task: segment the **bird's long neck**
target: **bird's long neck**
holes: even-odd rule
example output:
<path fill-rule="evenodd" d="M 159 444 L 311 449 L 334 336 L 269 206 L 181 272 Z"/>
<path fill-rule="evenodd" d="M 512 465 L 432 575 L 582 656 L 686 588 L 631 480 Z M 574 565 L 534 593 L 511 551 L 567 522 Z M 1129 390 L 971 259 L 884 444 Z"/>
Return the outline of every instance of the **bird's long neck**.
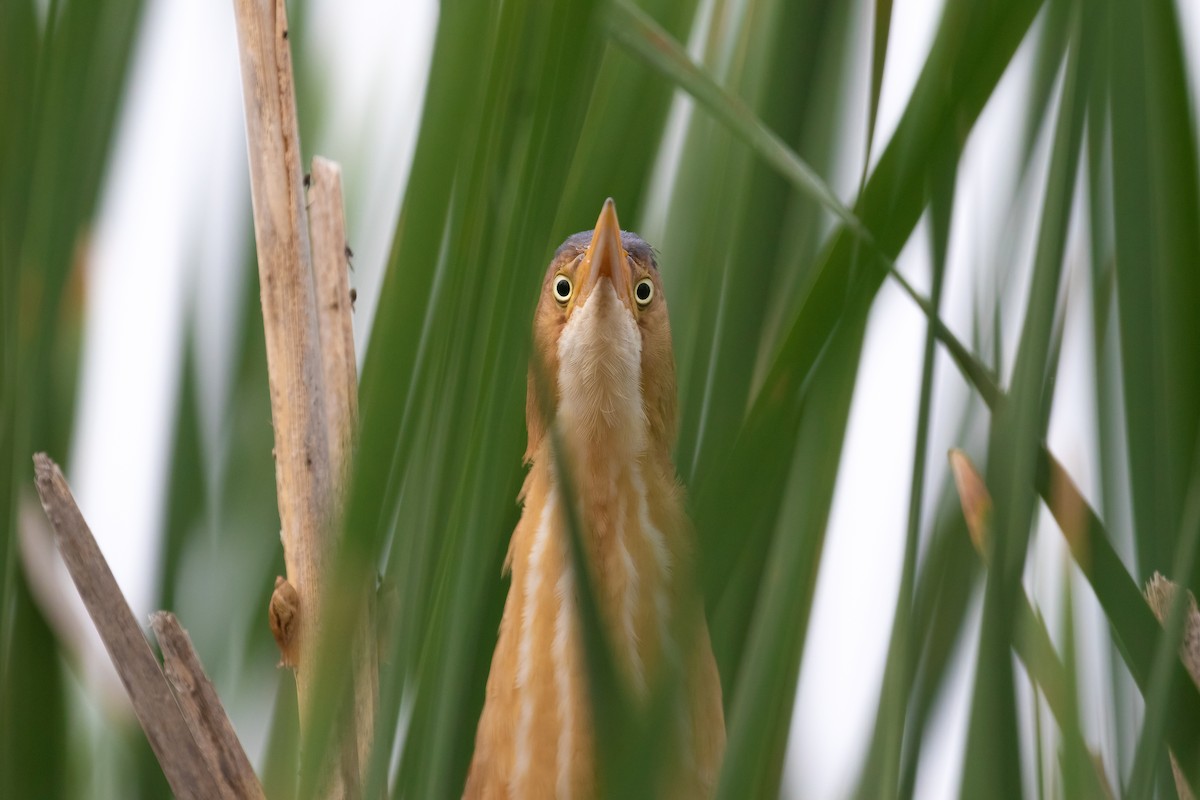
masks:
<path fill-rule="evenodd" d="M 616 456 L 604 442 L 576 442 L 566 444 L 572 464 L 573 492 L 580 513 L 586 561 L 608 638 L 629 686 L 638 694 L 643 693 L 662 653 L 668 633 L 671 610 L 671 575 L 674 567 L 673 538 L 682 513 L 669 462 L 648 451 L 626 458 Z M 554 455 L 547 453 L 548 502 L 558 506 L 547 518 L 553 520 L 547 533 L 554 536 L 564 549 L 563 572 L 571 572 L 563 504 L 567 498 L 551 464 Z"/>
<path fill-rule="evenodd" d="M 510 796 L 587 796 L 592 778 L 592 733 L 581 637 L 576 608 L 577 581 L 570 556 L 565 506 L 569 494 L 578 503 L 591 582 L 617 663 L 636 695 L 644 694 L 670 644 L 673 593 L 671 578 L 683 515 L 670 458 L 659 437 L 651 435 L 642 395 L 640 334 L 630 317 L 620 317 L 621 308 L 605 285 L 577 314 L 559 340 L 557 424 L 561 432 L 573 491 L 564 493 L 548 438 L 537 448 L 526 484 L 523 515 L 510 551 L 513 581 L 502 624 L 502 642 L 496 663 L 513 663 L 512 696 L 506 700 L 506 679 L 498 678 L 497 706 L 511 702 L 516 723 L 509 780 Z"/>
<path fill-rule="evenodd" d="M 636 692 L 645 691 L 648 662 L 656 660 L 666 634 L 669 612 L 668 585 L 672 567 L 669 538 L 680 510 L 670 457 L 660 438 L 651 434 L 643 396 L 641 335 L 631 315 L 622 307 L 609 284 L 605 281 L 562 333 L 558 347 L 558 420 L 583 522 L 588 560 L 610 641 Z M 543 451 L 540 461 L 549 462 L 554 454 Z"/>
<path fill-rule="evenodd" d="M 566 494 L 559 482 L 548 443 L 542 446 L 527 478 L 524 513 L 511 549 L 512 586 L 502 622 L 502 645 L 512 656 L 496 652 L 499 661 L 514 664 L 511 684 L 500 676 L 498 684 L 506 694 L 511 685 L 511 699 L 498 701 L 513 710 L 512 767 L 508 780 L 509 797 L 589 797 L 594 791 L 593 736 L 584 656 L 576 607 L 577 583 L 569 549 L 565 512 Z M 612 449 L 593 441 L 570 439 L 567 444 L 575 477 L 575 498 L 581 513 L 588 567 L 603 622 L 619 668 L 636 695 L 644 694 L 669 646 L 674 593 L 671 585 L 673 536 L 681 513 L 672 475 L 654 454 L 644 452 L 630 459 L 615 459 Z"/>

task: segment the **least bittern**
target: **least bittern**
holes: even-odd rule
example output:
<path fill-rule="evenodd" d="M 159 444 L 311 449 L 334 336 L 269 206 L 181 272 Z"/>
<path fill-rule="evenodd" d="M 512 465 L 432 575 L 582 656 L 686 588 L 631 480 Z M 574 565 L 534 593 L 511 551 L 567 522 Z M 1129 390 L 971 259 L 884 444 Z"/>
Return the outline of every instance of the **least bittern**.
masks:
<path fill-rule="evenodd" d="M 545 274 L 534 322 L 534 358 L 542 367 L 553 409 L 540 408 L 536 366 L 531 366 L 527 405 L 529 472 L 521 492 L 524 510 L 510 543 L 505 566 L 512 576 L 492 663 L 465 798 L 589 798 L 597 795 L 595 742 L 563 495 L 559 488 L 546 421 L 557 419 L 582 522 L 584 549 L 602 621 L 619 668 L 634 697 L 644 699 L 671 657 L 682 668 L 683 698 L 672 720 L 674 762 L 664 769 L 659 795 L 696 798 L 711 795 L 725 742 L 720 683 L 701 606 L 688 576 L 692 535 L 671 456 L 676 427 L 676 381 L 667 306 L 652 248 L 635 234 L 621 231 L 612 199 L 607 200 L 594 230 L 573 235 L 557 250 Z"/>

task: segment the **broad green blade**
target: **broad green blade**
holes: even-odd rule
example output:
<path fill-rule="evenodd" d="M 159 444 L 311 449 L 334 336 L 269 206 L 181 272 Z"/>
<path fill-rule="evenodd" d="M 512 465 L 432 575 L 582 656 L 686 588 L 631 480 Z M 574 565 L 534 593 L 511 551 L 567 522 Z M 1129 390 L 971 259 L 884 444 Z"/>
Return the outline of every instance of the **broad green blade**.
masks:
<path fill-rule="evenodd" d="M 1099 7 L 1113 16 L 1104 53 L 1111 96 L 1113 211 L 1115 225 L 1117 302 L 1129 464 L 1139 575 L 1169 570 L 1181 526 L 1184 495 L 1193 444 L 1200 429 L 1200 370 L 1196 369 L 1196 342 L 1200 341 L 1200 316 L 1194 312 L 1200 302 L 1200 193 L 1195 132 L 1179 27 L 1172 2 L 1134 3 L 1108 2 Z"/>
<path fill-rule="evenodd" d="M 194 327 L 186 322 L 183 362 L 180 366 L 178 409 L 175 422 L 169 470 L 159 584 L 158 608 L 176 610 L 179 606 L 177 590 L 183 568 L 185 549 L 190 535 L 202 530 L 211 493 L 203 457 L 199 413 L 198 382 Z"/>
<path fill-rule="evenodd" d="M 653 161 L 661 149 L 674 86 L 666 80 L 646 80 L 644 68 L 621 49 L 609 44 L 606 48 L 566 184 L 555 229 L 566 234 L 585 227 L 596 214 L 597 198 L 613 197 L 616 202 L 625 226 L 644 219 Z M 684 40 L 695 17 L 698 0 L 647 0 L 638 6 L 673 37 Z"/>
<path fill-rule="evenodd" d="M 937 516 L 928 553 L 923 562 L 914 597 L 913 626 L 920 644 L 919 663 L 911 693 L 905 736 L 912 745 L 903 749 L 898 797 L 908 799 L 914 798 L 918 766 L 926 733 L 934 717 L 939 697 L 946 680 L 951 676 L 952 657 L 965 625 L 979 574 L 979 560 L 972 548 L 952 482 L 947 480 L 940 493 Z"/>
<path fill-rule="evenodd" d="M 77 750 L 69 745 L 66 711 L 69 694 L 57 643 L 20 570 L 16 539 L 18 502 L 32 479 L 30 456 L 36 450 L 48 451 L 61 462 L 67 455 L 74 408 L 82 317 L 84 257 L 141 10 L 140 0 L 61 1 L 40 9 L 37 3 L 14 0 L 0 5 L 0 198 L 0 720 L 0 795 L 16 797 L 54 797 L 67 792 L 65 765 L 72 763 Z M 150 751 L 138 730 L 134 758 Z"/>
<path fill-rule="evenodd" d="M 729 742 L 717 794 L 718 798 L 777 795 L 793 704 L 779 702 L 780 697 L 794 698 L 815 581 L 796 578 L 816 574 L 836 476 L 836 465 L 849 412 L 857 354 L 861 348 L 862 322 L 842 328 L 816 369 L 816 386 L 810 396 L 797 432 L 801 446 L 791 472 L 789 498 L 782 508 L 761 579 L 760 599 L 747 636 L 745 658 L 727 720 Z"/>
<path fill-rule="evenodd" d="M 1189 615 L 1194 613 L 1195 599 L 1185 588 L 1191 583 L 1195 561 L 1200 553 L 1200 448 L 1198 448 L 1189 488 L 1185 500 L 1183 528 L 1178 540 L 1172 573 L 1178 584 L 1155 649 L 1150 682 L 1145 692 L 1146 712 L 1128 786 L 1129 796 L 1147 796 L 1151 794 L 1155 768 L 1161 761 L 1161 746 L 1170 716 L 1170 704 L 1179 687 L 1171 684 L 1186 679 L 1178 673 L 1179 658 Z M 1200 748 L 1176 748 L 1174 753 L 1191 785 L 1187 788 L 1194 791 L 1196 784 L 1194 777 L 1196 757 Z"/>
<path fill-rule="evenodd" d="M 1025 636 L 1037 642 L 1040 652 L 1023 658 L 1034 680 L 1043 688 L 1047 701 L 1059 724 L 1062 737 L 1059 749 L 1063 791 L 1066 797 L 1112 798 L 1112 792 L 1105 775 L 1101 758 L 1088 749 L 1080 723 L 1078 671 L 1075 647 L 1074 585 L 1071 578 L 1071 570 L 1066 568 L 1063 577 L 1063 628 L 1064 654 L 1060 662 L 1051 645 L 1048 633 L 1041 624 L 1035 632 L 1027 624 L 1017 623 L 1027 632 Z M 1062 685 L 1057 693 L 1047 687 L 1055 682 Z M 1036 676 L 1039 669 L 1043 672 L 1041 677 Z"/>
<path fill-rule="evenodd" d="M 1038 26 L 1034 62 L 1029 78 L 1028 98 L 1021 136 L 1021 163 L 1027 168 L 1031 162 L 1039 131 L 1045 121 L 1053 99 L 1056 82 L 1061 74 L 1068 43 L 1071 4 L 1060 2 L 1049 2 Z"/>
<path fill-rule="evenodd" d="M 5 722 L 0 741 L 3 751 L 0 762 L 0 789 L 6 797 L 52 797 L 65 795 L 65 776 L 56 763 L 68 754 L 66 686 L 60 665 L 57 640 L 34 601 L 23 575 L 15 574 L 10 579 L 11 601 L 5 605 L 12 610 L 10 635 L 13 649 L 8 654 L 21 654 L 5 667 L 2 706 Z"/>
<path fill-rule="evenodd" d="M 737 98 L 722 90 L 705 71 L 690 60 L 683 48 L 655 23 L 628 0 L 613 0 L 610 24 L 614 39 L 643 59 L 653 68 L 674 80 L 687 90 L 724 124 L 752 147 L 756 153 L 801 189 L 809 193 L 840 218 L 843 223 L 863 237 L 870 239 L 870 234 L 854 214 L 843 204 L 820 176 L 769 129 Z"/>
<path fill-rule="evenodd" d="M 871 73 L 866 141 L 869 149 L 873 140 L 883 80 L 884 69 L 892 18 L 893 0 L 875 0 L 874 4 Z"/>

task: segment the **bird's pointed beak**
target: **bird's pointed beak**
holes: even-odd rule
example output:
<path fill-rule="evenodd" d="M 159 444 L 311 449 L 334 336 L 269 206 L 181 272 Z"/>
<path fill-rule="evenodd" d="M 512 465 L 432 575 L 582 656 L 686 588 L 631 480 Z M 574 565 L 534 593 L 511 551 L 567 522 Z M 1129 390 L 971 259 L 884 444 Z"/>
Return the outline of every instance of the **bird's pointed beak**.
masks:
<path fill-rule="evenodd" d="M 618 299 L 632 312 L 634 308 L 631 276 L 621 238 L 621 231 L 613 200 L 608 197 L 601 211 L 590 242 L 579 268 L 579 284 L 578 301 L 581 305 L 589 297 L 601 278 L 608 278 Z"/>

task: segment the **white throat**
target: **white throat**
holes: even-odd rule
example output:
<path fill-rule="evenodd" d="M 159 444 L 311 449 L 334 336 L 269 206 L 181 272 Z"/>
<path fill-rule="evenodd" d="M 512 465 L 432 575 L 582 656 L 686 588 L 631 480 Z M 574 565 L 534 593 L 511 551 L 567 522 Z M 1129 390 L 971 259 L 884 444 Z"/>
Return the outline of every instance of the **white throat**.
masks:
<path fill-rule="evenodd" d="M 566 324 L 559 339 L 559 408 L 564 430 L 577 432 L 573 438 L 581 445 L 602 444 L 619 459 L 639 456 L 646 448 L 648 422 L 644 411 L 641 376 L 642 339 L 637 324 L 629 310 L 619 301 L 609 279 L 601 278 L 584 305 L 576 310 Z"/>

